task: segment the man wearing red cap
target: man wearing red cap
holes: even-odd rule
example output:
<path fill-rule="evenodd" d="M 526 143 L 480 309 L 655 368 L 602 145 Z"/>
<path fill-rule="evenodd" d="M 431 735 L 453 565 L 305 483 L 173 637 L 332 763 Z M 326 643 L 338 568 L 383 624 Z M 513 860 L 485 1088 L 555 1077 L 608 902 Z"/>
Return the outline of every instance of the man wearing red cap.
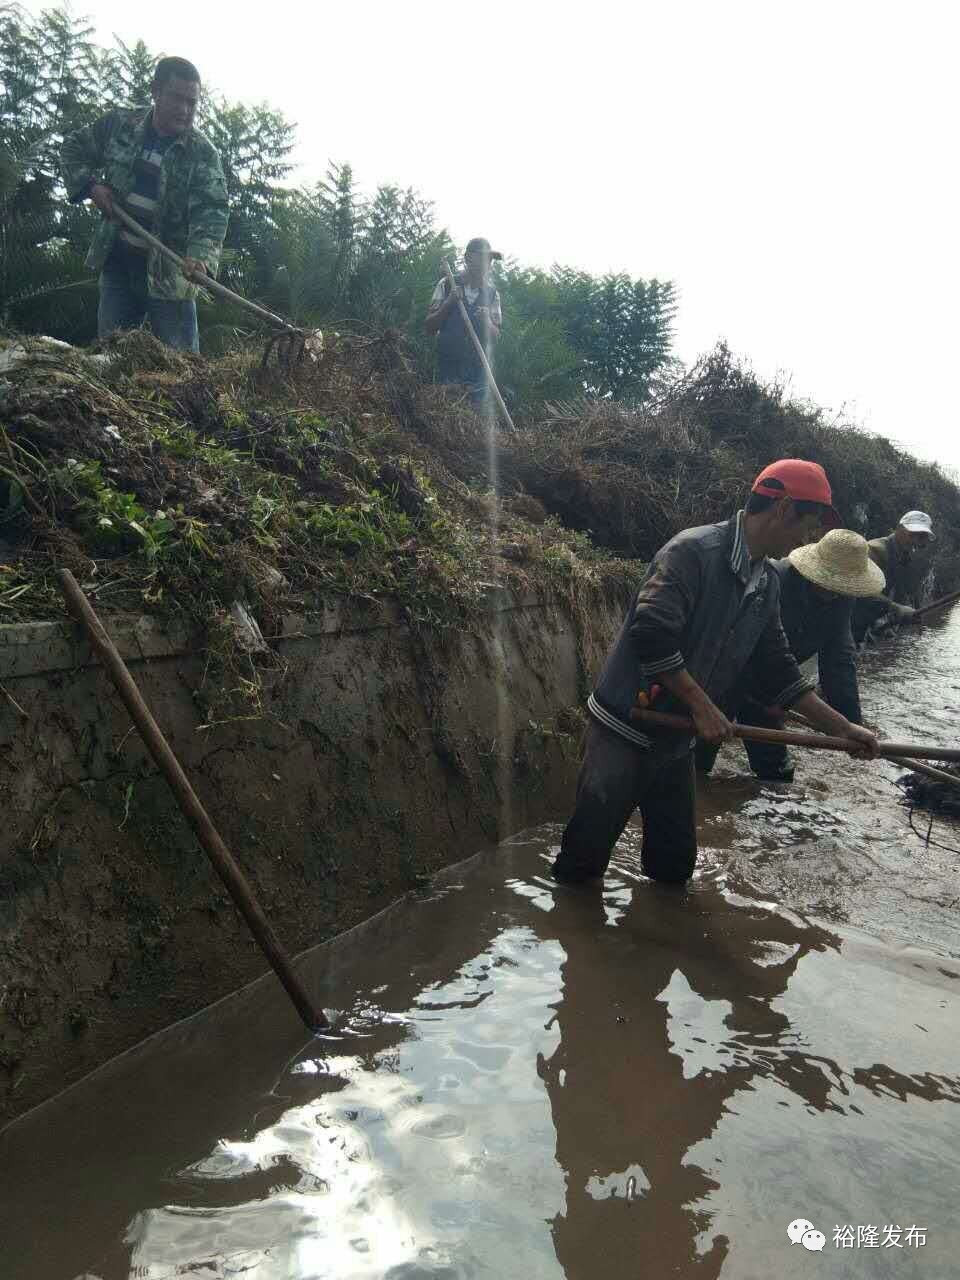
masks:
<path fill-rule="evenodd" d="M 717 704 L 742 683 L 761 705 L 794 706 L 822 731 L 852 739 L 862 756 L 877 755 L 877 737 L 827 705 L 814 692 L 814 681 L 803 676 L 789 648 L 779 617 L 779 581 L 766 559 L 782 557 L 839 524 L 826 474 L 817 463 L 787 458 L 764 469 L 756 479 L 744 510 L 723 523 L 684 530 L 654 556 L 588 702 L 590 721 L 574 813 L 565 830 L 553 873 L 560 882 L 578 883 L 604 874 L 615 844 L 638 806 L 643 820 L 642 867 L 648 877 L 680 884 L 692 875 L 697 855 L 693 742 L 687 734 L 641 729 L 629 716 L 638 701 L 657 710 L 683 713 L 693 720 L 699 738 L 715 745 L 732 738 L 732 725 Z"/>

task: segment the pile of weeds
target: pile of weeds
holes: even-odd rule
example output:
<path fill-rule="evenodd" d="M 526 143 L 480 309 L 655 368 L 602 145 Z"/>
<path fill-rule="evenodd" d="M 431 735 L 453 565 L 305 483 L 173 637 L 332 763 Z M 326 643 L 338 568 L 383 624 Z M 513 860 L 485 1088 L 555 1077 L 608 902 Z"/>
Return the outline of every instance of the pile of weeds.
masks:
<path fill-rule="evenodd" d="M 782 384 L 762 382 L 722 345 L 640 408 L 628 408 L 610 400 L 550 406 L 545 415 L 504 440 L 499 466 L 502 486 L 521 487 L 567 527 L 578 529 L 617 555 L 648 560 L 665 541 L 683 528 L 725 519 L 744 502 L 754 475 L 779 457 L 799 457 L 819 462 L 826 469 L 843 523 L 871 538 L 891 532 L 906 510 L 921 509 L 931 514 L 937 534 L 934 568 L 938 590 L 949 591 L 960 585 L 960 489 L 937 465 L 920 462 L 890 442 L 790 397 Z"/>
<path fill-rule="evenodd" d="M 414 624 L 464 626 L 483 611 L 494 586 L 524 590 L 534 586 L 584 597 L 630 577 L 631 570 L 532 503 L 527 509 L 492 495 L 485 467 L 485 427 L 461 398 L 420 384 L 407 365 L 395 335 L 329 340 L 322 353 L 281 368 L 239 351 L 212 362 L 164 347 L 144 330 L 114 337 L 90 353 L 20 338 L 29 355 L 0 378 L 0 623 L 64 616 L 56 570 L 69 567 L 101 611 L 182 614 L 208 630 L 229 625 L 231 607 L 241 601 L 267 638 L 278 632 L 281 613 L 317 610 L 334 597 L 397 604 Z"/>
<path fill-rule="evenodd" d="M 469 627 L 480 622 L 495 588 L 565 597 L 586 634 L 598 603 L 633 586 L 654 551 L 682 528 L 726 518 L 742 503 L 754 474 L 779 456 L 807 457 L 825 465 L 844 522 L 871 537 L 888 532 L 907 508 L 928 510 L 937 529 L 936 586 L 944 592 L 960 584 L 960 490 L 937 466 L 920 463 L 891 444 L 790 398 L 781 386 L 762 383 L 720 347 L 640 409 L 605 401 L 556 405 L 509 433 L 475 412 L 457 390 L 423 385 L 408 364 L 396 332 L 374 338 L 338 337 L 293 364 L 266 364 L 258 353 L 235 352 L 214 360 L 172 351 L 141 330 L 83 351 L 39 339 L 0 340 L 0 623 L 66 616 L 56 570 L 69 567 L 101 612 L 180 615 L 205 634 L 214 681 L 259 714 L 257 667 L 274 660 L 269 641 L 282 632 L 284 614 L 318 611 L 335 598 L 398 607 L 414 626 Z"/>
<path fill-rule="evenodd" d="M 916 773 L 910 773 L 897 778 L 897 784 L 905 793 L 905 803 L 912 807 L 918 807 L 946 817 L 960 818 L 960 791 L 955 785 L 943 780 L 931 779 Z M 938 763 L 938 769 L 941 774 L 947 774 L 960 781 L 960 766 Z"/>

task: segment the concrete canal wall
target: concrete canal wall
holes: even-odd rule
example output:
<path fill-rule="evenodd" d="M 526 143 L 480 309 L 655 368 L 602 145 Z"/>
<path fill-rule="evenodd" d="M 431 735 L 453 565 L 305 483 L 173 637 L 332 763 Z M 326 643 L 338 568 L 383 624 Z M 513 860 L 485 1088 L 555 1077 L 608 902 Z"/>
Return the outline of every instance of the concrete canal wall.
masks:
<path fill-rule="evenodd" d="M 142 617 L 106 621 L 111 634 L 212 817 L 243 867 L 285 946 L 294 953 L 351 926 L 396 897 L 423 885 L 433 870 L 567 808 L 577 765 L 583 700 L 598 657 L 620 622 L 623 600 L 611 600 L 588 614 L 559 599 L 493 595 L 476 632 L 417 630 L 388 608 L 344 606 L 309 619 L 288 616 L 273 646 L 278 660 L 261 672 L 263 715 L 211 724 L 203 694 L 210 682 L 207 653 L 186 628 Z M 266 967 L 77 627 L 43 622 L 0 629 L 0 1124 L 68 1084 L 124 1048 L 251 979 Z"/>

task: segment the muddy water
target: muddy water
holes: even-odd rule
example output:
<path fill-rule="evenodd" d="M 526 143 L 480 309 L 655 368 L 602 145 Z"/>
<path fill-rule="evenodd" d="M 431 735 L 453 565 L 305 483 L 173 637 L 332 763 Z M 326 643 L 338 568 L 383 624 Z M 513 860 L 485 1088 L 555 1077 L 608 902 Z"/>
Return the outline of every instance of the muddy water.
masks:
<path fill-rule="evenodd" d="M 247 1280 L 471 1280 L 482 1277 L 719 1277 L 742 1280 L 808 1276 L 943 1278 L 960 1274 L 960 1237 L 956 1209 L 960 1139 L 960 853 L 960 828 L 937 824 L 926 846 L 897 802 L 894 767 L 807 755 L 793 787 L 760 786 L 730 751 L 702 795 L 703 858 L 696 879 L 685 892 L 663 891 L 640 877 L 638 831 L 627 831 L 602 890 L 558 889 L 546 874 L 560 827 L 531 830 L 453 874 L 425 899 L 400 906 L 309 959 L 308 980 L 339 1015 L 336 1035 L 307 1042 L 271 979 L 162 1034 L 0 1134 L 0 1274 L 7 1280 L 243 1278 Z M 952 739 L 960 698 L 960 611 L 941 627 L 897 639 L 864 661 L 865 710 L 890 736 Z M 787 1225 L 805 1218 L 826 1237 L 820 1255 L 788 1240 Z"/>

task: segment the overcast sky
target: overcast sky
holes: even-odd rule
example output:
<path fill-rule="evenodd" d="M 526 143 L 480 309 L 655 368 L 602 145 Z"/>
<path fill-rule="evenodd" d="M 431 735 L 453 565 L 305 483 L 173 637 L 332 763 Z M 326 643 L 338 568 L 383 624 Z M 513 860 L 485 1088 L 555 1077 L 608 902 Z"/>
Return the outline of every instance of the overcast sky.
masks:
<path fill-rule="evenodd" d="M 232 99 L 267 102 L 299 125 L 298 182 L 320 177 L 330 158 L 351 163 L 363 189 L 387 180 L 420 188 L 460 246 L 478 233 L 526 264 L 563 264 L 675 280 L 680 298 L 675 351 L 688 362 L 723 337 L 764 376 L 787 373 L 794 391 L 896 439 L 917 455 L 960 468 L 954 376 L 958 285 L 956 171 L 958 7 L 948 3 L 833 0 L 637 3 L 446 2 L 252 5 L 176 0 L 133 6 L 126 0 L 79 0 L 73 12 L 90 15 L 102 45 L 114 34 L 197 62 L 206 81 Z"/>

